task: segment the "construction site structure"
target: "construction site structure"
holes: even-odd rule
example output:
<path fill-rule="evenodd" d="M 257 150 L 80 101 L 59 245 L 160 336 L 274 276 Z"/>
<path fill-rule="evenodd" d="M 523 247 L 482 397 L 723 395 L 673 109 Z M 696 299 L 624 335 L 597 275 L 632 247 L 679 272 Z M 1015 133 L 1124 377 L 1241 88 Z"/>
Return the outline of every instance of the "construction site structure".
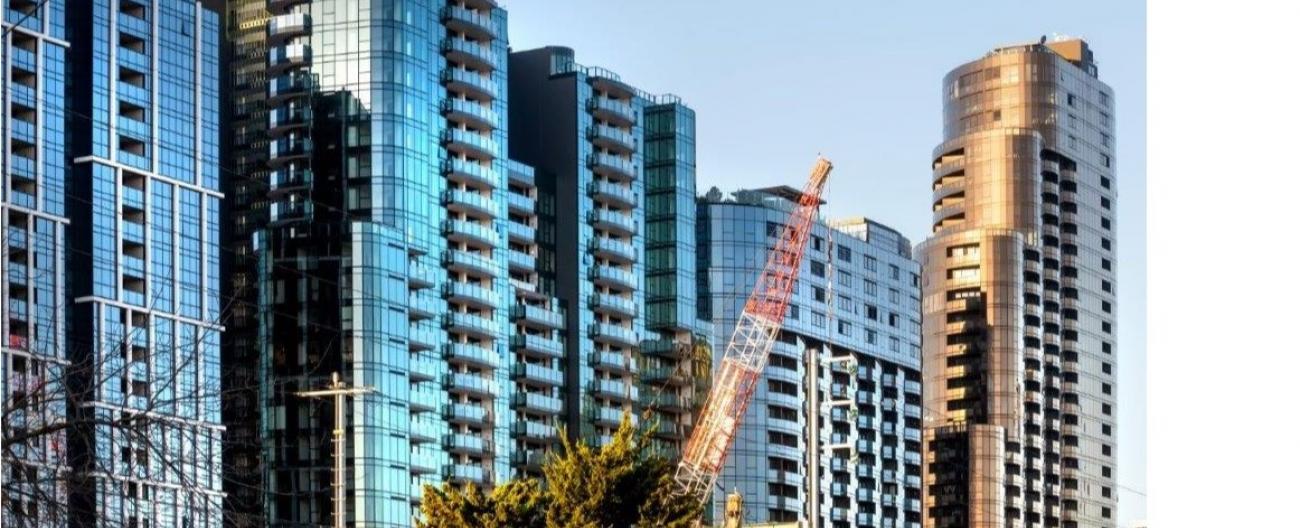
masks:
<path fill-rule="evenodd" d="M 714 377 L 714 382 L 699 418 L 683 452 L 674 477 L 681 495 L 691 500 L 708 501 L 756 385 L 787 311 L 787 306 L 796 283 L 809 236 L 832 164 L 819 155 L 795 208 L 787 219 L 735 327 Z"/>

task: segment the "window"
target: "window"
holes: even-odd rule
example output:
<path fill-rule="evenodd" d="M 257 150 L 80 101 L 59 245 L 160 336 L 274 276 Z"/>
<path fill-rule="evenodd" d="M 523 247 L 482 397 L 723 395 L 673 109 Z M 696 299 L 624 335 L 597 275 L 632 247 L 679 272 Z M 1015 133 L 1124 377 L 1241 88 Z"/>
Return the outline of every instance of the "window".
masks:
<path fill-rule="evenodd" d="M 787 305 L 787 318 L 794 320 L 799 320 L 799 306 L 792 304 Z"/>
<path fill-rule="evenodd" d="M 842 269 L 837 270 L 837 276 L 839 284 L 844 287 L 851 288 L 852 282 L 852 276 L 846 271 Z"/>
<path fill-rule="evenodd" d="M 878 313 L 877 308 L 873 305 L 867 304 L 866 307 L 867 315 L 870 320 L 878 320 Z"/>
<path fill-rule="evenodd" d="M 1112 406 L 1109 404 L 1102 404 L 1102 410 L 1103 414 L 1107 415 L 1111 415 L 1112 413 Z"/>
<path fill-rule="evenodd" d="M 890 273 L 891 279 L 896 280 L 900 280 L 901 277 L 900 272 L 900 268 L 896 265 L 890 264 Z"/>
<path fill-rule="evenodd" d="M 877 271 L 877 261 L 874 257 L 866 256 L 866 266 L 867 270 L 872 271 Z"/>
<path fill-rule="evenodd" d="M 1112 306 L 1110 302 L 1108 301 L 1102 301 L 1102 310 L 1107 313 L 1111 313 L 1112 311 Z"/>
<path fill-rule="evenodd" d="M 1108 395 L 1112 393 L 1112 387 L 1111 385 L 1107 383 L 1103 383 L 1102 386 L 1102 391 L 1103 393 Z"/>
<path fill-rule="evenodd" d="M 1109 293 L 1112 292 L 1112 286 L 1110 282 L 1108 281 L 1103 280 L 1102 283 L 1102 290 Z"/>
<path fill-rule="evenodd" d="M 889 292 L 889 301 L 894 304 L 897 304 L 901 302 L 901 296 L 899 290 L 893 289 L 891 288 Z"/>
<path fill-rule="evenodd" d="M 980 298 L 980 291 L 978 287 L 973 287 L 971 288 L 965 288 L 950 290 L 947 293 L 947 300 L 951 301 L 972 298 Z"/>
<path fill-rule="evenodd" d="M 820 252 L 824 250 L 824 239 L 816 235 L 811 235 L 811 241 L 814 251 Z"/>
<path fill-rule="evenodd" d="M 819 277 L 825 277 L 825 264 L 821 262 L 815 261 L 810 261 L 810 270 L 813 275 Z"/>
<path fill-rule="evenodd" d="M 842 320 L 838 322 L 838 331 L 840 335 L 847 336 L 852 336 L 852 324 Z"/>
<path fill-rule="evenodd" d="M 889 326 L 894 327 L 898 327 L 899 315 L 891 312 L 888 317 L 888 322 Z"/>
<path fill-rule="evenodd" d="M 1103 352 L 1107 354 L 1111 354 L 1112 352 L 1112 347 L 1111 343 L 1107 342 L 1103 342 L 1102 344 L 1102 348 Z"/>
<path fill-rule="evenodd" d="M 949 268 L 947 271 L 947 279 L 964 280 L 978 280 L 980 276 L 978 266 L 965 266 L 963 267 Z"/>
<path fill-rule="evenodd" d="M 851 249 L 847 246 L 840 246 L 837 248 L 837 252 L 839 260 L 846 262 L 851 262 Z"/>
<path fill-rule="evenodd" d="M 813 296 L 816 301 L 824 303 L 826 302 L 826 291 L 823 287 L 813 286 Z"/>
<path fill-rule="evenodd" d="M 812 316 L 812 325 L 818 327 L 826 327 L 826 318 L 825 314 L 814 311 L 811 312 Z"/>
<path fill-rule="evenodd" d="M 1110 98 L 1108 94 L 1104 92 L 1099 92 L 1099 101 L 1102 107 L 1110 108 Z"/>
<path fill-rule="evenodd" d="M 1100 154 L 1102 166 L 1107 168 L 1111 167 L 1111 157 L 1106 154 Z"/>
<path fill-rule="evenodd" d="M 898 352 L 901 350 L 900 346 L 900 342 L 899 338 L 891 336 L 890 339 L 890 343 L 889 347 L 890 351 L 894 352 Z"/>
<path fill-rule="evenodd" d="M 877 283 L 871 280 L 867 279 L 864 284 L 865 293 L 870 296 L 874 296 L 878 295 L 877 287 Z"/>
<path fill-rule="evenodd" d="M 1104 435 L 1108 436 L 1112 436 L 1112 429 L 1111 425 L 1107 424 L 1103 424 L 1102 427 L 1102 431 Z"/>
<path fill-rule="evenodd" d="M 780 237 L 782 233 L 783 225 L 773 222 L 766 222 L 766 230 L 767 236 L 772 237 Z"/>
<path fill-rule="evenodd" d="M 1078 147 L 1077 142 L 1077 138 L 1073 135 L 1069 135 L 1068 138 L 1068 144 L 1071 149 L 1077 149 Z"/>
<path fill-rule="evenodd" d="M 1101 225 L 1103 229 L 1110 230 L 1111 228 L 1111 220 L 1108 218 L 1103 218 L 1105 217 L 1101 218 Z"/>
<path fill-rule="evenodd" d="M 1076 96 L 1073 94 L 1067 93 L 1067 105 L 1071 107 L 1077 106 L 1076 105 Z"/>
<path fill-rule="evenodd" d="M 1109 210 L 1111 207 L 1111 201 L 1109 198 L 1105 197 L 1101 197 L 1100 201 L 1103 208 Z"/>
<path fill-rule="evenodd" d="M 1110 185 L 1110 180 L 1107 176 L 1103 176 L 1101 177 L 1100 178 L 1100 183 L 1103 188 L 1109 189 L 1111 184 Z"/>
<path fill-rule="evenodd" d="M 867 330 L 867 344 L 876 344 L 876 339 L 877 333 L 873 330 Z"/>
<path fill-rule="evenodd" d="M 1106 238 L 1103 237 L 1101 240 L 1101 244 L 1103 249 L 1107 250 L 1111 250 L 1111 243 L 1110 239 Z"/>
<path fill-rule="evenodd" d="M 1103 132 L 1101 135 L 1101 143 L 1103 147 L 1108 148 L 1112 147 L 1112 143 L 1111 136 L 1108 134 Z"/>
<path fill-rule="evenodd" d="M 979 244 L 975 243 L 952 246 L 947 249 L 947 256 L 951 258 L 954 257 L 979 257 Z"/>

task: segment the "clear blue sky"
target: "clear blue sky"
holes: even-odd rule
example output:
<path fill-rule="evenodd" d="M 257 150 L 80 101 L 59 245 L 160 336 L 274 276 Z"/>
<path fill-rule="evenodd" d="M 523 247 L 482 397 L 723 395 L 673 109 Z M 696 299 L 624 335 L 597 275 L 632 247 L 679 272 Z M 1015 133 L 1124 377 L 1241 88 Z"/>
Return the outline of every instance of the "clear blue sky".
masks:
<path fill-rule="evenodd" d="M 828 188 L 827 216 L 864 215 L 899 229 L 915 243 L 924 239 L 929 226 L 929 155 L 941 135 L 940 78 L 952 68 L 999 45 L 1027 41 L 1055 33 L 1086 37 L 1096 53 L 1101 78 L 1116 90 L 1120 274 L 1120 484 L 1120 526 L 1145 517 L 1145 486 L 1145 340 L 1145 134 L 1145 3 L 1141 1 L 1044 2 L 1027 0 L 899 2 L 854 0 L 785 2 L 740 0 L 508 0 L 511 43 L 516 50 L 556 44 L 575 48 L 578 62 L 610 68 L 632 84 L 654 93 L 675 92 L 697 111 L 698 184 L 701 192 L 714 185 L 726 191 L 745 186 L 784 184 L 801 186 L 815 154 L 821 152 L 836 163 Z"/>

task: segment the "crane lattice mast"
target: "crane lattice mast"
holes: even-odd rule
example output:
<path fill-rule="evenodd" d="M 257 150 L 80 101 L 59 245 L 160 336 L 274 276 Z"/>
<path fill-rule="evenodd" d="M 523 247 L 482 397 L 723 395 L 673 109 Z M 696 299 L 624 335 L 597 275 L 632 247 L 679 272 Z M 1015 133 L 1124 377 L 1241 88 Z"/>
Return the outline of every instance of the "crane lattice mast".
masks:
<path fill-rule="evenodd" d="M 818 157 L 797 205 L 781 230 L 775 247 L 771 249 L 765 267 L 743 309 L 714 378 L 712 388 L 682 455 L 674 477 L 682 495 L 701 502 L 708 500 L 757 383 L 779 329 L 782 325 L 797 277 L 824 186 L 832 167 L 828 160 Z"/>

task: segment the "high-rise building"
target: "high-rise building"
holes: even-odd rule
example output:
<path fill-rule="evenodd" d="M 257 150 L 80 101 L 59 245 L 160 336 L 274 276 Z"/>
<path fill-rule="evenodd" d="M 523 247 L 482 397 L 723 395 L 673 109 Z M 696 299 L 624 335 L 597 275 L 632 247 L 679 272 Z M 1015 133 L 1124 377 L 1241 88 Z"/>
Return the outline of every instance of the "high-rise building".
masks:
<path fill-rule="evenodd" d="M 728 490 L 735 489 L 744 497 L 746 524 L 792 522 L 818 519 L 821 526 L 908 526 L 920 523 L 921 475 L 920 297 L 919 264 L 910 258 L 910 242 L 894 230 L 863 217 L 813 225 L 798 283 L 784 321 L 718 481 Z M 738 191 L 728 200 L 715 189 L 699 200 L 700 311 L 714 322 L 714 347 L 724 348 L 772 246 L 801 192 L 795 188 L 779 187 Z M 713 518 L 721 518 L 725 494 L 719 489 L 713 501 Z"/>
<path fill-rule="evenodd" d="M 219 293 L 221 194 L 219 190 L 220 14 L 215 3 L 191 0 L 51 2 L 8 2 L 4 14 L 7 140 L 4 209 L 6 247 L 5 370 L 6 435 L 19 431 L 34 435 L 5 450 L 6 476 L 4 524 L 37 526 L 218 526 L 222 524 L 220 455 L 222 448 L 219 349 L 223 303 Z M 40 433 L 51 425 L 62 433 Z M 11 476 L 26 482 L 10 487 Z"/>
<path fill-rule="evenodd" d="M 926 419 L 926 527 L 1116 527 L 1116 263 L 1114 109 L 1112 89 L 1100 81 L 1091 49 L 1083 39 L 1044 39 L 1040 42 L 999 48 L 950 72 L 944 79 L 944 141 L 933 151 L 933 235 L 916 250 L 923 266 L 924 374 Z"/>
<path fill-rule="evenodd" d="M 0 401 L 4 407 L 3 500 L 0 523 L 7 526 L 66 523 L 66 512 L 52 503 L 68 500 L 60 491 L 59 475 L 68 469 L 66 433 L 19 442 L 19 431 L 33 430 L 65 420 L 69 401 L 51 391 L 39 391 L 49 379 L 62 377 L 70 356 L 66 340 L 67 242 L 68 210 L 65 190 L 69 182 L 67 114 L 70 48 L 63 0 L 51 0 L 43 4 L 7 2 L 3 12 L 3 91 L 4 113 L 0 117 L 0 135 L 3 139 L 3 196 L 0 200 L 5 256 L 0 262 L 0 273 L 4 274 L 0 322 L 4 329 Z"/>
<path fill-rule="evenodd" d="M 566 306 L 566 347 L 563 365 L 564 421 L 571 435 L 604 444 L 627 412 L 637 421 L 644 401 L 663 412 L 657 416 L 660 438 L 676 447 L 689 431 L 689 418 L 682 415 L 693 394 L 689 368 L 699 326 L 689 305 L 671 297 L 693 300 L 693 273 L 673 266 L 693 266 L 694 240 L 684 227 L 693 224 L 693 215 L 673 218 L 673 211 L 682 211 L 686 189 L 694 187 L 694 113 L 674 96 L 652 96 L 624 82 L 612 71 L 576 64 L 571 48 L 549 47 L 510 54 L 511 156 L 537 168 L 539 268 L 542 280 Z M 653 339 L 646 333 L 650 322 L 658 335 Z M 647 274 L 655 286 L 647 298 Z"/>
<path fill-rule="evenodd" d="M 227 414 L 256 420 L 262 450 L 231 454 L 236 467 L 261 467 L 260 473 L 243 473 L 263 495 L 266 526 L 329 524 L 332 512 L 334 402 L 300 397 L 296 392 L 324 387 L 336 371 L 347 385 L 373 389 L 345 400 L 345 507 L 348 523 L 407 527 L 424 484 L 475 482 L 487 486 L 511 476 L 515 432 L 543 435 L 529 419 L 554 409 L 554 372 L 545 363 L 558 357 L 555 300 L 538 291 L 530 267 L 535 254 L 531 171 L 506 159 L 506 12 L 490 0 L 408 3 L 398 10 L 339 0 L 270 0 L 263 11 L 249 5 L 231 7 L 233 94 L 242 90 L 248 97 L 235 97 L 227 112 L 247 125 L 234 131 L 231 164 L 241 168 L 226 185 L 233 199 L 230 223 L 250 225 L 232 232 L 231 246 L 246 257 L 232 267 L 233 286 L 255 301 L 256 316 L 233 320 L 225 358 L 256 368 L 257 394 L 227 400 Z M 523 397 L 514 397 L 515 379 L 537 379 Z"/>

